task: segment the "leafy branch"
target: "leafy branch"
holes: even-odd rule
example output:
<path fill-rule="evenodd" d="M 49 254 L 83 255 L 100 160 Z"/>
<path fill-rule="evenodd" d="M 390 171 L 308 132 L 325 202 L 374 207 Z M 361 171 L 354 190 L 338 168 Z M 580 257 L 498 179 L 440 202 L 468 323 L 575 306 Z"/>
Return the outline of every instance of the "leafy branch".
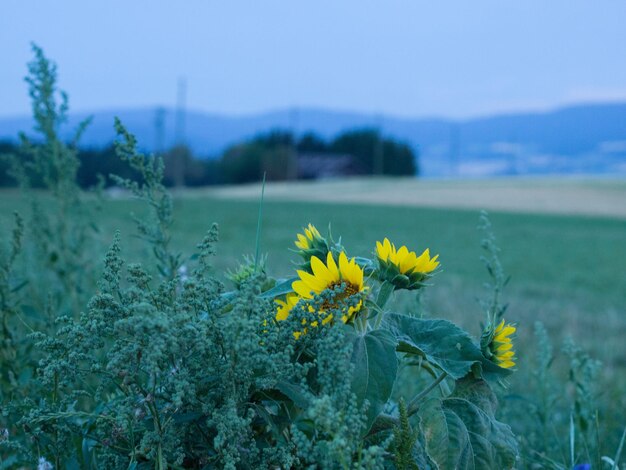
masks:
<path fill-rule="evenodd" d="M 167 279 L 173 279 L 176 275 L 181 264 L 180 254 L 173 252 L 170 247 L 171 239 L 170 229 L 173 222 L 172 207 L 172 197 L 163 184 L 164 170 L 164 160 L 158 155 L 148 157 L 138 151 L 136 138 L 124 127 L 120 120 L 115 118 L 115 127 L 118 137 L 122 139 L 115 142 L 115 150 L 117 155 L 139 173 L 143 177 L 141 183 L 115 175 L 111 175 L 112 179 L 121 186 L 127 189 L 137 198 L 147 203 L 151 211 L 151 215 L 146 221 L 134 216 L 141 239 L 142 238 L 152 245 L 154 254 L 158 262 L 157 268 L 162 276 Z"/>

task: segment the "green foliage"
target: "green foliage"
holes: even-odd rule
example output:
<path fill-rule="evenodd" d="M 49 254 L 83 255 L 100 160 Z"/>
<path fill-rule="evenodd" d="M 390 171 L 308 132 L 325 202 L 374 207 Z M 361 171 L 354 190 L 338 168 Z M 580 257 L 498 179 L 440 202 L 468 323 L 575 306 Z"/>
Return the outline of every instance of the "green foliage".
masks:
<path fill-rule="evenodd" d="M 491 222 L 486 212 L 482 210 L 479 220 L 479 228 L 483 233 L 483 238 L 481 241 L 481 245 L 486 254 L 481 257 L 489 276 L 489 280 L 485 285 L 490 295 L 490 298 L 481 302 L 481 305 L 487 314 L 488 320 L 493 324 L 499 323 L 507 308 L 506 304 L 502 305 L 500 300 L 503 291 L 510 280 L 510 277 L 506 276 L 499 258 L 500 249 L 497 244 L 495 235 L 492 229 Z"/>
<path fill-rule="evenodd" d="M 56 316 L 55 327 L 32 334 L 31 342 L 40 354 L 37 369 L 37 391 L 20 397 L 11 396 L 6 413 L 21 431 L 3 445 L 8 457 L 19 465 L 43 458 L 57 468 L 72 465 L 94 468 L 152 467 L 219 468 L 381 468 L 395 461 L 388 451 L 394 427 L 409 432 L 407 422 L 409 415 L 422 415 L 421 402 L 432 386 L 413 399 L 400 424 L 397 418 L 382 412 L 395 405 L 390 400 L 400 360 L 420 358 L 424 370 L 447 367 L 434 349 L 424 346 L 412 329 L 406 334 L 398 317 L 415 318 L 389 313 L 390 322 L 383 321 L 385 295 L 372 304 L 371 322 L 365 309 L 352 323 L 313 328 L 310 317 L 325 308 L 335 318 L 341 318 L 363 298 L 344 295 L 345 283 L 300 303 L 292 310 L 289 322 L 276 323 L 272 297 L 265 292 L 277 282 L 267 278 L 265 263 L 247 263 L 231 275 L 238 289 L 230 293 L 211 275 L 210 260 L 214 253 L 218 230 L 214 225 L 183 268 L 180 256 L 171 250 L 172 201 L 163 184 L 164 166 L 160 157 L 148 157 L 136 151 L 136 139 L 117 120 L 116 127 L 120 138 L 115 151 L 143 178 L 140 182 L 113 177 L 149 208 L 146 220 L 135 217 L 140 238 L 153 250 L 147 265 L 127 262 L 123 257 L 119 232 L 107 252 L 97 289 L 80 314 Z M 395 450 L 420 462 L 433 461 L 412 432 Z M 19 219 L 5 271 L 9 270 L 22 244 Z M 472 364 L 478 359 L 466 357 L 476 350 L 460 348 L 459 360 Z M 405 335 L 417 343 L 411 350 L 404 350 Z M 342 245 L 319 241 L 341 252 Z M 283 283 L 269 292 L 287 292 Z M 374 263 L 365 259 L 359 261 L 373 270 Z M 454 445 L 445 452 L 456 452 Z"/>
<path fill-rule="evenodd" d="M 570 362 L 569 369 L 569 381 L 571 385 L 571 393 L 573 404 L 573 414 L 576 419 L 576 423 L 581 431 L 590 437 L 589 431 L 591 430 L 595 412 L 593 405 L 596 401 L 596 396 L 598 392 L 594 385 L 598 380 L 598 373 L 601 367 L 600 362 L 591 358 L 584 350 L 575 344 L 571 338 L 567 338 L 563 346 L 563 350 Z"/>
<path fill-rule="evenodd" d="M 570 338 L 566 339 L 562 349 L 567 359 L 567 379 L 558 376 L 553 345 L 542 322 L 536 322 L 534 332 L 535 339 L 534 356 L 528 363 L 525 374 L 520 378 L 521 390 L 508 393 L 504 415 L 514 424 L 514 430 L 519 437 L 521 450 L 520 468 L 549 468 L 563 470 L 570 468 L 603 468 L 603 462 L 612 461 L 608 456 L 602 456 L 602 448 L 612 448 L 601 441 L 599 415 L 603 411 L 599 406 L 599 382 L 600 362 L 593 359 Z M 499 250 L 487 215 L 483 211 L 479 228 L 486 234 L 481 244 L 488 254 L 483 258 L 490 280 L 486 285 L 491 293 L 489 298 L 480 302 L 486 313 L 488 324 L 499 322 L 508 306 L 501 304 L 501 295 L 510 278 L 505 274 L 499 258 Z M 488 327 L 481 338 L 481 348 L 486 338 L 491 336 Z M 611 432 L 612 426 L 606 426 L 607 435 Z M 610 412 L 608 418 L 615 418 L 614 413 Z M 624 419 L 618 415 L 617 419 Z"/>
<path fill-rule="evenodd" d="M 116 122 L 120 140 L 116 151 L 144 178 L 139 182 L 116 178 L 149 208 L 147 220 L 136 218 L 139 235 L 153 251 L 147 264 L 129 263 L 122 257 L 121 238 L 117 233 L 104 259 L 104 268 L 95 292 L 80 315 L 58 316 L 53 329 L 32 334 L 33 345 L 41 354 L 37 369 L 37 392 L 20 397 L 12 397 L 6 408 L 20 430 L 2 447 L 19 466 L 43 457 L 56 468 L 72 465 L 95 468 L 153 467 L 158 468 L 291 468 L 382 468 L 395 462 L 388 450 L 395 425 L 407 431 L 408 415 L 422 416 L 420 395 L 403 414 L 404 425 L 382 411 L 395 405 L 390 400 L 400 359 L 420 357 L 424 364 L 418 371 L 441 367 L 436 350 L 430 350 L 409 333 L 422 350 L 402 350 L 405 333 L 382 320 L 384 298 L 370 314 L 365 309 L 351 324 L 309 328 L 297 342 L 293 334 L 311 323 L 311 315 L 325 308 L 337 319 L 361 302 L 360 297 L 342 295 L 345 283 L 299 304 L 291 311 L 289 322 L 275 322 L 275 306 L 265 291 L 276 283 L 261 269 L 242 266 L 233 276 L 237 289 L 229 293 L 211 274 L 210 261 L 215 252 L 218 228 L 212 227 L 181 273 L 181 258 L 171 250 L 172 201 L 163 184 L 163 162 L 157 157 L 147 157 L 137 152 L 135 138 Z M 433 460 L 413 436 L 410 450 L 404 441 L 401 452 L 404 458 L 414 453 L 415 463 Z M 19 222 L 11 254 L 19 251 L 21 240 Z M 460 361 L 475 361 L 466 357 L 475 350 L 459 349 Z M 401 315 L 388 313 L 390 320 Z M 454 445 L 445 452 L 456 452 Z"/>
<path fill-rule="evenodd" d="M 135 217 L 138 230 L 141 237 L 152 245 L 153 252 L 158 263 L 157 268 L 161 275 L 171 280 L 176 274 L 181 264 L 180 255 L 171 251 L 170 247 L 171 237 L 169 230 L 173 221 L 171 196 L 163 184 L 165 165 L 163 159 L 158 156 L 149 157 L 137 151 L 137 145 L 135 137 L 128 132 L 117 118 L 114 125 L 121 140 L 116 142 L 115 147 L 117 155 L 124 161 L 128 162 L 131 167 L 141 175 L 143 181 L 139 182 L 114 175 L 110 175 L 119 185 L 127 189 L 137 198 L 145 202 L 150 210 L 150 216 L 145 220 Z"/>
<path fill-rule="evenodd" d="M 0 329 L 1 334 L 0 353 L 1 362 L 3 366 L 0 372 L 0 401 L 4 401 L 5 397 L 10 396 L 12 391 L 17 386 L 21 370 L 20 364 L 17 360 L 18 354 L 22 352 L 20 345 L 21 339 L 15 336 L 16 330 L 16 323 L 20 318 L 20 302 L 19 291 L 25 286 L 25 282 L 16 277 L 14 270 L 17 258 L 22 248 L 22 241 L 24 233 L 23 219 L 15 212 L 15 224 L 12 234 L 10 246 L 0 251 Z"/>
<path fill-rule="evenodd" d="M 77 156 L 80 162 L 76 178 L 77 184 L 84 189 L 88 189 L 96 187 L 104 182 L 104 187 L 109 187 L 114 183 L 108 176 L 114 174 L 129 180 L 140 181 L 141 177 L 137 172 L 130 167 L 127 162 L 121 160 L 116 154 L 114 144 L 108 146 L 100 149 L 88 148 L 79 149 Z"/>
<path fill-rule="evenodd" d="M 515 387 L 504 396 L 504 415 L 512 425 L 520 441 L 521 455 L 520 468 L 578 469 L 577 465 L 589 464 L 593 468 L 605 468 L 607 453 L 613 458 L 618 447 L 623 417 L 612 406 L 606 407 L 605 402 L 599 399 L 601 383 L 598 376 L 600 364 L 568 339 L 564 341 L 561 357 L 555 352 L 552 342 L 543 324 L 538 321 L 535 327 L 535 340 L 534 353 L 526 373 L 521 378 L 524 387 Z M 617 420 L 618 431 L 610 424 L 610 420 Z"/>
<path fill-rule="evenodd" d="M 27 411 L 21 422 L 39 451 L 56 464 L 86 457 L 75 449 L 88 447 L 91 464 L 110 468 L 150 462 L 157 468 L 176 466 L 239 468 L 269 468 L 279 465 L 319 465 L 323 468 L 335 468 L 339 461 L 352 468 L 353 461 L 368 469 L 382 459 L 382 448 L 362 445 L 358 430 L 364 427 L 363 416 L 351 391 L 351 345 L 342 329 L 336 328 L 306 345 L 307 361 L 294 361 L 294 346 L 290 330 L 264 330 L 260 327 L 272 312 L 268 303 L 258 301 L 259 279 L 252 279 L 226 300 L 221 295 L 221 285 L 203 275 L 216 237 L 211 231 L 200 246 L 199 265 L 185 281 L 165 279 L 155 284 L 142 266 L 124 263 L 120 256 L 119 235 L 108 252 L 98 293 L 78 320 L 62 319 L 63 326 L 54 337 L 39 334 L 37 347 L 46 353 L 40 369 L 40 380 L 51 395 L 38 405 L 28 398 L 19 407 Z M 20 451 L 26 460 L 36 458 L 26 447 Z M 224 313 L 225 301 L 230 307 Z"/>
<path fill-rule="evenodd" d="M 424 403 L 422 413 L 422 424 L 426 438 L 425 446 L 429 456 L 440 469 L 468 469 L 513 468 L 517 457 L 517 443 L 509 426 L 495 420 L 496 397 L 487 383 L 481 380 L 467 378 L 458 381 L 453 394 L 448 397 L 431 399 Z"/>
<path fill-rule="evenodd" d="M 505 301 L 511 301 L 508 316 L 519 321 L 519 335 L 514 341 L 520 357 L 518 370 L 507 378 L 508 388 L 494 387 L 499 399 L 498 419 L 511 425 L 519 440 L 520 454 L 519 468 L 556 468 L 547 462 L 546 457 L 569 468 L 569 421 L 572 408 L 569 380 L 569 361 L 562 351 L 562 337 L 569 334 L 593 357 L 602 357 L 603 365 L 595 385 L 598 436 L 589 443 L 599 448 L 600 456 L 615 457 L 624 426 L 624 376 L 619 354 L 621 344 L 617 333 L 623 326 L 618 307 L 623 304 L 622 277 L 610 274 L 620 270 L 624 257 L 619 245 L 624 223 L 608 219 L 493 213 L 490 217 L 502 246 L 501 261 L 514 280 L 507 288 Z M 335 233 L 341 234 L 354 254 L 371 252 L 371 240 L 387 235 L 409 242 L 409 235 L 418 231 L 424 245 L 441 254 L 444 272 L 435 278 L 436 285 L 425 290 L 420 316 L 431 318 L 431 312 L 469 327 L 468 332 L 479 334 L 471 327 L 484 318 L 474 299 L 482 292 L 480 270 L 477 264 L 479 240 L 475 215 L 471 212 L 357 205 L 327 205 L 266 200 L 264 214 L 263 251 L 269 251 L 267 271 L 289 277 L 293 271 L 292 257 L 286 255 L 286 247 L 292 246 L 294 232 L 310 219 L 321 227 L 329 219 Z M 259 201 L 247 202 L 193 196 L 175 199 L 174 247 L 188 256 L 207 226 L 198 215 L 220 222 L 219 256 L 212 258 L 216 275 L 235 268 L 243 253 L 252 253 Z M 117 226 L 122 230 L 125 256 L 143 260 L 146 252 L 139 240 L 132 237 L 133 222 L 128 216 L 129 211 L 142 213 L 140 201 L 108 200 L 98 222 L 108 237 Z M 534 357 L 548 359 L 534 340 L 533 321 L 540 317 L 554 342 L 547 381 L 532 378 L 539 366 Z M 406 397 L 406 402 L 430 383 L 428 373 L 417 374 L 412 367 L 401 366 L 393 398 Z M 14 208 L 25 214 L 23 205 L 15 193 L 4 193 L 4 237 L 9 238 L 14 219 L 8 217 Z M 547 408 L 546 440 L 541 435 L 543 427 L 534 415 L 534 405 L 540 401 L 544 384 L 549 395 L 559 400 Z M 416 308 L 413 294 L 398 292 L 389 300 L 389 309 L 412 311 Z M 585 444 L 576 430 L 576 453 L 584 463 Z M 592 278 L 585 274 L 593 259 L 598 259 Z M 25 257 L 21 254 L 16 265 L 18 275 Z M 384 221 L 384 226 L 370 226 L 372 219 Z M 529 256 L 537 246 L 544 247 L 537 256 Z M 592 422 L 592 435 L 596 434 L 596 418 Z M 586 282 L 574 282 L 584 277 Z M 26 331 L 20 337 L 26 339 Z"/>
<path fill-rule="evenodd" d="M 72 141 L 72 145 L 68 146 L 61 141 L 58 136 L 59 127 L 66 121 L 68 108 L 68 99 L 66 94 L 57 90 L 56 83 L 57 79 L 56 66 L 47 59 L 40 48 L 33 44 L 34 59 L 29 65 L 29 74 L 25 79 L 29 86 L 29 94 L 31 98 L 33 116 L 35 123 L 35 130 L 43 138 L 43 145 L 37 146 L 33 145 L 24 134 L 21 135 L 23 158 L 22 162 L 17 162 L 14 172 L 21 184 L 28 185 L 31 177 L 39 178 L 58 200 L 67 203 L 74 203 L 78 196 L 78 188 L 75 181 L 78 168 L 75 145 L 89 123 L 89 120 L 82 122 L 79 126 Z"/>
<path fill-rule="evenodd" d="M 259 296 L 269 283 L 263 268 L 238 274 L 236 292 L 225 295 L 222 284 L 211 276 L 210 260 L 218 237 L 215 225 L 198 246 L 198 251 L 183 265 L 180 256 L 171 249 L 172 199 L 163 184 L 163 160 L 138 153 L 134 137 L 117 120 L 116 127 L 120 138 L 115 151 L 142 179 L 113 178 L 147 206 L 147 218 L 135 217 L 139 235 L 152 251 L 146 264 L 129 263 L 122 257 L 121 238 L 118 232 L 104 259 L 102 274 L 88 301 L 78 296 L 71 304 L 44 301 L 45 309 L 32 309 L 34 327 L 14 322 L 26 308 L 15 283 L 14 264 L 23 248 L 50 249 L 84 232 L 89 220 L 80 211 L 82 195 L 76 184 L 76 155 L 56 138 L 56 127 L 63 121 L 66 106 L 54 104 L 55 69 L 37 48 L 31 79 L 35 115 L 47 140 L 44 146 L 32 147 L 31 161 L 14 163 L 25 189 L 30 185 L 29 172 L 40 175 L 59 210 L 33 216 L 33 231 L 26 231 L 18 216 L 10 247 L 1 260 L 2 342 L 3 366 L 1 463 L 4 467 L 29 466 L 38 461 L 40 466 L 94 468 L 205 468 L 266 468 L 302 466 L 361 468 L 381 468 L 385 454 L 383 446 L 363 443 L 366 402 L 359 403 L 352 391 L 352 345 L 342 328 L 332 328 L 295 345 L 292 328 L 275 328 L 273 303 Z M 90 273 L 84 265 L 62 270 L 57 267 L 83 253 L 80 246 L 67 244 L 78 251 L 70 255 L 60 250 L 48 276 L 33 279 L 33 288 L 70 295 L 78 285 L 66 285 L 64 277 Z M 58 232 L 46 228 L 49 223 L 74 224 Z M 20 348 L 13 347 L 18 334 L 25 339 Z M 23 380 L 30 378 L 31 387 L 23 388 Z M 33 333 L 27 337 L 22 334 L 25 326 Z"/>
<path fill-rule="evenodd" d="M 474 369 L 476 373 L 492 378 L 503 377 L 510 374 L 506 369 L 502 369 L 486 359 L 473 338 L 462 329 L 447 320 L 439 319 L 423 319 L 400 314 L 387 314 L 386 319 L 387 323 L 398 339 L 398 352 L 404 353 L 410 357 L 425 361 L 441 370 L 454 379 L 462 379 Z"/>
<path fill-rule="evenodd" d="M 402 398 L 398 403 L 399 415 L 399 424 L 394 427 L 393 432 L 393 436 L 392 447 L 394 455 L 394 464 L 398 470 L 419 470 L 415 456 L 415 448 L 418 443 L 419 431 L 413 429 L 410 423 L 408 411 L 406 404 Z"/>
<path fill-rule="evenodd" d="M 11 175 L 12 162 L 15 158 L 15 154 L 17 151 L 17 145 L 10 141 L 4 141 L 0 140 L 0 187 L 11 187 L 16 185 L 16 181 Z"/>
<path fill-rule="evenodd" d="M 391 395 L 397 372 L 398 362 L 396 355 L 396 348 L 397 342 L 393 335 L 387 330 L 374 330 L 363 334 L 351 331 L 348 335 L 348 340 L 352 342 L 352 355 L 351 362 L 355 365 L 352 374 L 352 390 L 355 395 L 359 407 L 367 402 L 366 424 L 364 428 L 367 432 L 380 414 Z"/>
<path fill-rule="evenodd" d="M 94 243 L 97 227 L 85 208 L 80 188 L 76 181 L 79 164 L 76 145 L 90 120 L 80 123 L 69 145 L 59 139 L 59 128 L 66 121 L 68 108 L 67 94 L 57 90 L 57 78 L 56 67 L 44 55 L 40 48 L 33 44 L 34 59 L 29 65 L 29 74 L 26 78 L 29 88 L 36 131 L 41 141 L 33 142 L 22 133 L 20 146 L 11 159 L 11 174 L 18 182 L 30 202 L 31 208 L 27 229 L 34 243 L 29 246 L 30 273 L 36 273 L 37 277 L 49 278 L 49 283 L 29 278 L 31 306 L 36 309 L 61 309 L 66 311 L 78 308 L 85 300 L 94 283 L 94 276 L 86 274 L 94 270 L 93 256 L 88 252 L 96 247 Z M 45 200 L 37 194 L 28 190 L 37 184 L 42 185 L 49 195 Z"/>

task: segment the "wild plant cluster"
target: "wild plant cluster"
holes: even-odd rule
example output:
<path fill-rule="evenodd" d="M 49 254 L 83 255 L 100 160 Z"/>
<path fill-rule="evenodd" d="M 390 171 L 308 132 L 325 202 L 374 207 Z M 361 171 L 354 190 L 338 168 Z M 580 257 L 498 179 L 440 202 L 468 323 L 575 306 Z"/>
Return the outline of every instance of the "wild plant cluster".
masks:
<path fill-rule="evenodd" d="M 508 469 L 523 465 L 518 446 L 527 442 L 496 417 L 499 395 L 516 365 L 514 326 L 506 322 L 499 296 L 506 282 L 496 258 L 486 263 L 494 280 L 492 300 L 484 305 L 486 315 L 479 340 L 448 320 L 390 311 L 386 303 L 395 291 L 423 291 L 438 271 L 439 260 L 426 249 L 419 255 L 386 239 L 376 243 L 373 258 L 351 257 L 343 243 L 309 225 L 294 241 L 300 264 L 291 279 L 273 279 L 259 253 L 227 276 L 229 284 L 211 266 L 218 242 L 218 228 L 213 224 L 188 259 L 171 248 L 172 198 L 163 185 L 163 161 L 140 153 L 134 137 L 117 121 L 117 152 L 142 178 L 141 182 L 116 179 L 149 209 L 148 219 L 137 218 L 137 233 L 151 249 L 151 258 L 131 262 L 119 233 L 110 238 L 108 250 L 99 251 L 102 235 L 76 184 L 76 141 L 65 145 L 56 134 L 68 108 L 64 98 L 57 104 L 54 67 L 37 47 L 29 76 L 34 115 L 43 140 L 35 145 L 23 137 L 20 155 L 12 157 L 13 172 L 32 202 L 29 220 L 17 215 L 0 260 L 1 365 L 0 376 L 0 468 L 121 468 L 264 469 L 287 468 Z M 44 195 L 28 190 L 31 175 L 40 175 L 48 188 Z M 412 387 L 398 387 L 400 371 L 408 371 Z M 572 356 L 588 365 L 581 352 L 572 350 Z M 577 367 L 584 374 L 592 374 L 593 367 Z M 580 388 L 581 403 L 588 399 L 586 389 Z M 579 413 L 580 419 L 593 420 L 593 414 Z"/>

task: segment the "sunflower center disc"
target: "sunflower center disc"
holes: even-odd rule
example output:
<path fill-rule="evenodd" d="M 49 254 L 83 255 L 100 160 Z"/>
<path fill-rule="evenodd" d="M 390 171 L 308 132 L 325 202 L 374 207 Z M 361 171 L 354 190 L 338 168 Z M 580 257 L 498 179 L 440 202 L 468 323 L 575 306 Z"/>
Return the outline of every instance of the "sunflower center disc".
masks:
<path fill-rule="evenodd" d="M 325 301 L 322 307 L 323 309 L 336 308 L 340 302 L 359 292 L 358 288 L 350 283 L 339 281 L 330 284 L 326 289 L 334 291 L 337 287 L 345 286 L 344 290 L 335 294 L 335 302 L 331 302 Z"/>

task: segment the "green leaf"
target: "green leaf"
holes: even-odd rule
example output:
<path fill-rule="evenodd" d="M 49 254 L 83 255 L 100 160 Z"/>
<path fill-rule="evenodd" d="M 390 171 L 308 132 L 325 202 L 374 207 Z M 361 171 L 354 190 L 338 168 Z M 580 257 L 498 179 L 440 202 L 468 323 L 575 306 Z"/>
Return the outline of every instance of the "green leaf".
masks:
<path fill-rule="evenodd" d="M 427 400 L 420 409 L 421 427 L 424 434 L 426 451 L 430 459 L 435 462 L 440 470 L 499 470 L 512 468 L 515 464 L 518 452 L 516 439 L 509 426 L 497 421 L 494 416 L 497 400 L 486 381 L 468 378 L 458 382 L 454 393 L 445 399 L 435 398 Z"/>
<path fill-rule="evenodd" d="M 30 305 L 20 305 L 23 314 L 27 317 L 33 319 L 40 319 L 41 317 L 41 312 L 34 307 Z"/>
<path fill-rule="evenodd" d="M 19 461 L 17 455 L 13 454 L 6 457 L 1 461 L 0 462 L 0 470 L 4 470 L 8 469 Z"/>
<path fill-rule="evenodd" d="M 273 298 L 293 292 L 292 285 L 293 282 L 299 279 L 297 276 L 292 278 L 288 279 L 277 282 L 276 286 L 269 290 L 265 292 L 261 293 L 260 298 Z"/>
<path fill-rule="evenodd" d="M 199 412 L 184 412 L 182 413 L 175 413 L 172 418 L 174 423 L 179 424 L 185 424 L 200 420 L 204 415 Z"/>
<path fill-rule="evenodd" d="M 90 469 L 94 468 L 93 462 L 94 458 L 94 449 L 97 444 L 95 440 L 87 437 L 83 437 L 82 442 L 81 448 L 83 461 L 83 464 L 86 469 Z"/>
<path fill-rule="evenodd" d="M 474 366 L 479 366 L 475 369 L 482 375 L 491 378 L 495 378 L 510 374 L 510 371 L 499 367 L 485 358 L 477 344 L 469 334 L 454 324 L 446 320 L 438 319 L 427 319 L 412 317 L 395 313 L 389 313 L 386 317 L 386 323 L 392 333 L 396 336 L 398 343 L 398 352 L 425 357 L 429 362 L 438 366 L 450 376 L 455 379 L 460 379 L 469 373 Z"/>
<path fill-rule="evenodd" d="M 359 406 L 368 401 L 366 428 L 364 432 L 368 431 L 390 397 L 396 377 L 398 364 L 397 365 L 396 344 L 395 338 L 387 330 L 375 330 L 362 335 L 353 331 L 348 334 L 352 336 L 353 348 L 351 360 L 354 366 L 351 388 L 357 399 Z"/>
<path fill-rule="evenodd" d="M 309 401 L 306 396 L 300 385 L 291 383 L 287 381 L 281 380 L 276 385 L 276 389 L 278 390 L 291 400 L 295 405 L 303 409 L 309 406 Z"/>
<path fill-rule="evenodd" d="M 253 407 L 256 411 L 258 416 L 270 427 L 275 438 L 280 439 L 282 434 L 281 429 L 275 421 L 272 415 L 264 406 L 257 404 L 253 404 Z"/>
<path fill-rule="evenodd" d="M 15 280 L 10 283 L 10 289 L 11 293 L 16 293 L 30 283 L 29 282 L 28 280 Z"/>

